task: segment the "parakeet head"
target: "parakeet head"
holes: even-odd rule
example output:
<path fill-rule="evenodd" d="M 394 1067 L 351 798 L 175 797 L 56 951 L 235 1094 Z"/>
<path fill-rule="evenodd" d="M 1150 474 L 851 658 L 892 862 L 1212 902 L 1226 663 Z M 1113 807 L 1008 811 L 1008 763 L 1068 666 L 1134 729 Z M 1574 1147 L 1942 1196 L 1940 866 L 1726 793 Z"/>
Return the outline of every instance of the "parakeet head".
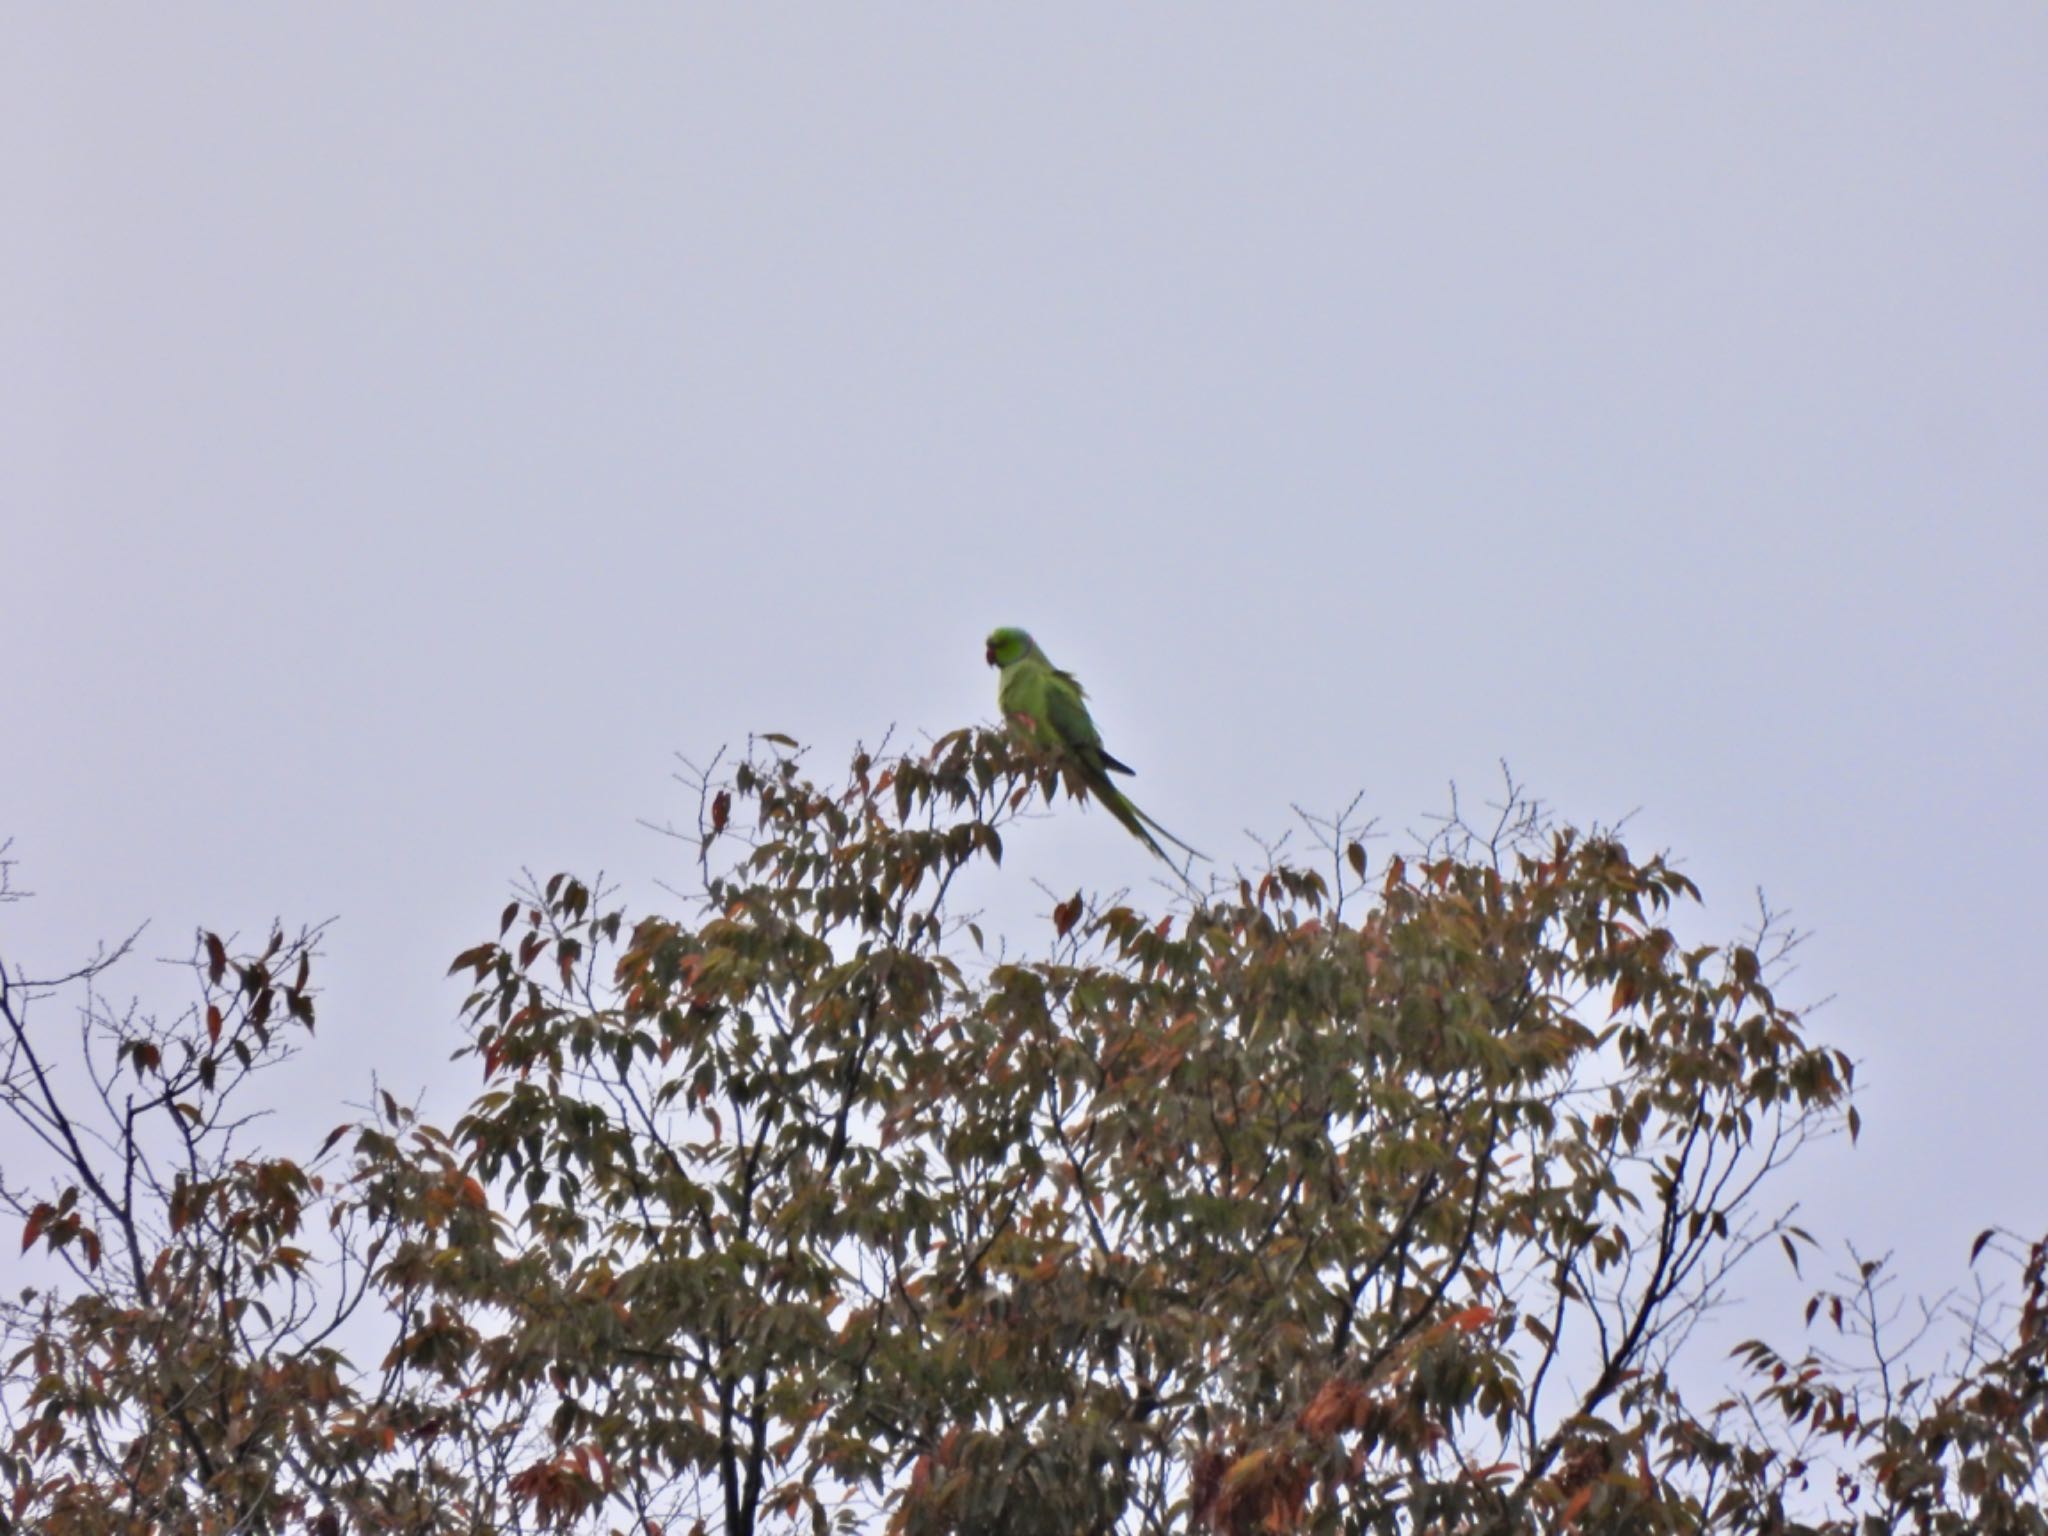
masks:
<path fill-rule="evenodd" d="M 985 658 L 988 666 L 1007 667 L 1033 651 L 1035 647 L 1030 635 L 1020 628 L 1002 627 L 991 632 L 986 641 Z"/>

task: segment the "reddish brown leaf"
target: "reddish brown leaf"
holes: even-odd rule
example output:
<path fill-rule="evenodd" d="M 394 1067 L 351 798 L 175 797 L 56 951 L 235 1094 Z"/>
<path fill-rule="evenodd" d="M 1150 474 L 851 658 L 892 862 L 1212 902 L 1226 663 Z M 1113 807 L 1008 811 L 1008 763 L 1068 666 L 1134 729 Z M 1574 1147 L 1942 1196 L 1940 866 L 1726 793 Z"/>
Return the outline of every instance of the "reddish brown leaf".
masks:
<path fill-rule="evenodd" d="M 1361 1389 L 1338 1378 L 1326 1382 L 1299 1416 L 1300 1428 L 1312 1437 L 1326 1438 L 1349 1423 L 1356 1398 L 1362 1394 Z"/>
<path fill-rule="evenodd" d="M 1081 893 L 1077 891 L 1072 898 L 1056 907 L 1053 914 L 1057 937 L 1064 938 L 1078 921 L 1084 909 L 1084 901 Z"/>
<path fill-rule="evenodd" d="M 451 963 L 447 974 L 452 975 L 465 968 L 472 968 L 478 980 L 482 979 L 483 975 L 498 952 L 498 946 L 493 943 L 485 943 L 473 947 L 457 955 Z"/>

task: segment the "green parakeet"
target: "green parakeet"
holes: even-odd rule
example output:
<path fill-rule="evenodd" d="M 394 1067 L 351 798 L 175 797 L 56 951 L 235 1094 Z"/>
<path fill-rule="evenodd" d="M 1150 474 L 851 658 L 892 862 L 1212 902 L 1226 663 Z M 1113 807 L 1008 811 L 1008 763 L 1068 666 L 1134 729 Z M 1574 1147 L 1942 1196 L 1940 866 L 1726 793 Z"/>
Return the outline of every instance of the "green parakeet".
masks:
<path fill-rule="evenodd" d="M 1053 666 L 1026 631 L 1004 626 L 987 636 L 985 655 L 988 665 L 999 667 L 998 704 L 1007 724 L 1027 743 L 1060 758 L 1113 816 L 1165 863 L 1175 863 L 1153 836 L 1154 832 L 1194 857 L 1207 858 L 1139 809 L 1109 780 L 1110 771 L 1131 775 L 1135 771 L 1107 752 L 1085 704 L 1085 691 L 1074 675 Z"/>

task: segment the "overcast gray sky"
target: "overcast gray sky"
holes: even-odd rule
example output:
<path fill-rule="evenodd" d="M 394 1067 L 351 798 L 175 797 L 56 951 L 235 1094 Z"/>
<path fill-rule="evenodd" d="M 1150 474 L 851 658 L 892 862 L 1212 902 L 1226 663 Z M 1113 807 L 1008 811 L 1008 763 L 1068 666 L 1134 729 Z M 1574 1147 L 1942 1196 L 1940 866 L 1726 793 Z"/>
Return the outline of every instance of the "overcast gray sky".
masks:
<path fill-rule="evenodd" d="M 321 1038 L 300 1083 L 315 1128 L 376 1069 L 463 1093 L 446 959 L 486 934 L 517 868 L 609 868 L 643 901 L 680 851 L 634 824 L 682 812 L 670 756 L 782 729 L 839 763 L 857 738 L 944 730 L 993 715 L 981 635 L 1019 622 L 1084 678 L 1149 810 L 1212 853 L 1353 793 L 1395 833 L 1442 805 L 1447 781 L 1490 790 L 1498 757 L 1569 818 L 1634 821 L 1635 842 L 1674 848 L 1733 932 L 1762 887 L 1814 934 L 1790 995 L 1836 998 L 1815 1026 L 1864 1062 L 1864 1147 L 1825 1150 L 1806 1174 L 1814 1227 L 1951 1279 L 1979 1226 L 2044 1227 L 2044 662 L 2048 481 L 2048 9 L 2032 4 L 1209 5 L 354 6 L 10 6 L 0 15 L 0 820 L 38 902 L 0 910 L 9 954 L 53 969 L 147 917 L 152 953 L 180 952 L 188 932 L 335 915 Z M 1144 854 L 1103 816 L 1067 811 L 1012 838 L 1008 877 L 1068 886 L 1145 880 Z"/>

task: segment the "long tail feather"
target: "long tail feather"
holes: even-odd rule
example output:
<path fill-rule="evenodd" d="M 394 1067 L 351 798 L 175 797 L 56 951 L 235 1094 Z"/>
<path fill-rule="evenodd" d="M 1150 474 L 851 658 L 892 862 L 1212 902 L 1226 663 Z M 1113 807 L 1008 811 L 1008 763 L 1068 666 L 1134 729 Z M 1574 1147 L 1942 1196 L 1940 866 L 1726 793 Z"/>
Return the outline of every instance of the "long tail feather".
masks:
<path fill-rule="evenodd" d="M 1106 793 L 1098 793 L 1097 798 L 1125 828 L 1159 858 L 1170 865 L 1174 862 L 1148 830 L 1142 815 L 1135 806 L 1113 789 L 1105 786 Z"/>
<path fill-rule="evenodd" d="M 1143 822 L 1170 842 L 1193 857 L 1209 862 L 1211 857 L 1193 847 L 1165 828 L 1148 814 L 1133 804 L 1129 807 Z"/>
<path fill-rule="evenodd" d="M 1159 858 L 1171 866 L 1177 864 L 1153 836 L 1154 831 L 1189 855 L 1206 861 L 1209 857 L 1185 842 L 1139 808 L 1110 782 L 1105 774 L 1091 773 L 1084 777 L 1096 799 L 1129 831 Z"/>

